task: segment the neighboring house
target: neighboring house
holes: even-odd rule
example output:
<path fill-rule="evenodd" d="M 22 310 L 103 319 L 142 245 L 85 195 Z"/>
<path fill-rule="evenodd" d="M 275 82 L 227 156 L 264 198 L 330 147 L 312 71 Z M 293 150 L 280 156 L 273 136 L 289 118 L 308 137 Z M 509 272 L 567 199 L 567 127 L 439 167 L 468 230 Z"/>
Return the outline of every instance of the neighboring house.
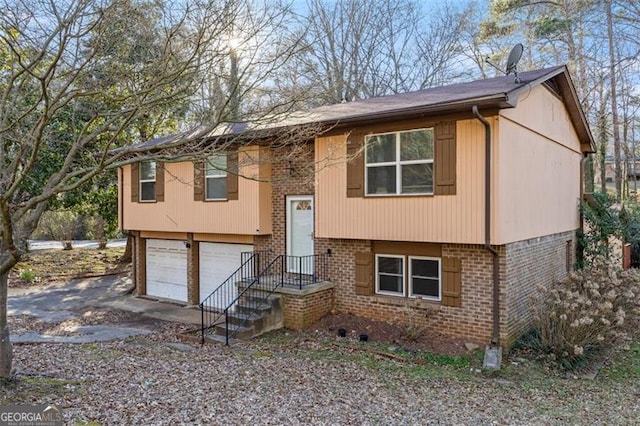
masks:
<path fill-rule="evenodd" d="M 520 73 L 520 83 L 508 76 L 317 108 L 298 118 L 296 123 L 313 122 L 330 126 L 291 161 L 269 161 L 269 147 L 257 144 L 210 158 L 210 162 L 144 163 L 125 166 L 120 175 L 121 227 L 135 235 L 135 272 L 137 293 L 197 305 L 239 267 L 242 253 L 270 250 L 273 255 L 323 256 L 330 285 L 284 293 L 284 326 L 304 328 L 332 309 L 389 322 L 421 324 L 433 331 L 467 339 L 509 345 L 531 325 L 530 299 L 538 287 L 566 277 L 575 262 L 576 230 L 581 226 L 578 206 L 582 193 L 582 164 L 586 154 L 594 151 L 593 140 L 565 66 Z M 147 147 L 161 149 L 164 139 L 146 142 Z M 316 264 L 296 271 L 314 275 Z M 300 172 L 314 165 L 313 174 Z"/>
<path fill-rule="evenodd" d="M 640 179 L 640 160 L 634 159 L 627 159 L 623 155 L 620 162 L 622 170 L 621 174 L 624 181 L 622 186 L 626 185 L 631 191 L 637 192 L 640 187 L 639 181 Z M 615 190 L 615 162 L 613 156 L 607 156 L 605 159 L 605 174 L 606 186 Z M 601 185 L 601 172 L 596 171 L 595 176 L 597 185 Z"/>

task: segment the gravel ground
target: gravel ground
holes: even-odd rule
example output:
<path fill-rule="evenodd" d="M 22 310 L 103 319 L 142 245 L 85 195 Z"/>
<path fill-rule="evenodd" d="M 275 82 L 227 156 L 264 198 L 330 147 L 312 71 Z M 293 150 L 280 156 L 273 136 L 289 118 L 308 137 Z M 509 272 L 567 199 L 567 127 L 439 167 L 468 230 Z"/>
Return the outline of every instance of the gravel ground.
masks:
<path fill-rule="evenodd" d="M 264 338 L 227 348 L 219 345 L 178 342 L 177 333 L 186 331 L 186 326 L 158 321 L 156 333 L 113 342 L 77 345 L 63 344 L 26 344 L 14 346 L 15 380 L 0 386 L 0 403 L 52 403 L 62 407 L 68 424 L 93 421 L 99 424 L 135 425 L 140 424 L 213 424 L 218 425 L 295 424 L 636 424 L 640 416 L 640 388 L 636 376 L 619 382 L 564 379 L 547 374 L 530 374 L 525 361 L 508 362 L 501 374 L 482 373 L 474 368 L 445 365 L 420 365 L 370 353 L 373 345 L 316 338 L 313 332 L 295 333 L 276 332 Z M 19 318 L 22 329 L 29 329 L 27 318 Z"/>

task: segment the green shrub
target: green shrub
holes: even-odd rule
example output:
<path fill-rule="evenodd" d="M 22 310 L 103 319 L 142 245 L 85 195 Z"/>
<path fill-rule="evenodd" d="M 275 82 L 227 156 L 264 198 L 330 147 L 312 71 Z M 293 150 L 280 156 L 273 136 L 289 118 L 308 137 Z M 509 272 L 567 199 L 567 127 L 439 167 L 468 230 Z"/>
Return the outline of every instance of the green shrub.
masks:
<path fill-rule="evenodd" d="M 535 331 L 532 346 L 546 356 L 561 368 L 567 370 L 578 369 L 600 352 L 627 337 L 640 318 L 640 276 L 637 270 L 622 270 L 602 257 L 595 257 L 590 267 L 572 274 L 565 280 L 548 289 L 542 286 L 538 286 L 538 294 L 533 303 Z"/>
<path fill-rule="evenodd" d="M 36 274 L 30 269 L 25 269 L 20 272 L 20 278 L 25 281 L 30 282 L 34 281 L 36 278 Z"/>

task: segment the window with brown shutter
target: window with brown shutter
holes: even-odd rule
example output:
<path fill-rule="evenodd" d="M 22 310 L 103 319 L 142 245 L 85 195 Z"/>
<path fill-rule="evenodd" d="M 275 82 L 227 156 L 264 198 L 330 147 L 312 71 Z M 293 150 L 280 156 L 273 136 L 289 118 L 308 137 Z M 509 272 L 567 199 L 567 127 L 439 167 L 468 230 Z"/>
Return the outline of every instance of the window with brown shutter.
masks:
<path fill-rule="evenodd" d="M 156 173 L 155 196 L 155 202 L 164 202 L 165 196 L 165 167 L 163 163 L 158 162 L 156 165 Z"/>
<path fill-rule="evenodd" d="M 373 268 L 373 256 L 371 252 L 355 252 L 355 295 L 372 295 L 374 291 Z"/>
<path fill-rule="evenodd" d="M 435 168 L 435 195 L 456 195 L 456 121 L 438 123 L 435 127 L 435 145 L 434 150 Z"/>
<path fill-rule="evenodd" d="M 132 186 L 135 181 L 136 190 L 132 190 L 132 199 L 134 192 L 137 193 L 137 202 L 155 202 L 164 200 L 164 165 L 155 161 L 144 161 L 137 164 L 137 167 L 132 167 Z M 158 199 L 158 191 L 160 191 L 160 199 Z"/>
<path fill-rule="evenodd" d="M 369 131 L 365 130 L 353 131 L 347 139 L 347 198 L 363 197 L 367 194 L 372 196 L 381 195 L 456 195 L 456 120 L 432 124 L 425 122 L 423 128 L 419 122 L 412 122 L 410 126 L 400 123 L 397 130 L 384 126 L 371 126 Z M 384 142 L 393 136 L 396 138 L 395 145 L 400 147 L 400 154 L 391 159 L 383 156 L 379 159 L 367 157 L 368 148 L 364 146 L 370 142 L 382 146 L 376 152 L 384 153 Z M 403 140 L 413 141 L 413 146 Z M 430 131 L 431 139 L 422 135 L 429 135 Z M 366 184 L 368 173 L 370 182 Z M 419 143 L 425 141 L 424 147 Z"/>
<path fill-rule="evenodd" d="M 238 200 L 238 175 L 239 171 L 238 162 L 238 152 L 233 152 L 228 154 L 227 159 L 227 200 Z"/>
<path fill-rule="evenodd" d="M 397 242 L 387 241 L 373 241 L 372 246 L 372 253 L 356 253 L 356 288 L 357 294 L 379 294 L 387 296 L 402 298 L 415 298 L 439 302 L 443 305 L 457 307 L 461 306 L 461 260 L 457 258 L 442 257 L 442 245 L 434 243 Z M 373 278 L 366 278 L 372 274 Z"/>
<path fill-rule="evenodd" d="M 457 258 L 442 258 L 442 304 L 446 306 L 461 307 L 461 260 Z"/>
<path fill-rule="evenodd" d="M 198 161 L 193 163 L 194 169 L 194 201 L 204 201 L 205 197 L 204 192 L 205 181 L 204 174 L 204 162 Z"/>
<path fill-rule="evenodd" d="M 207 161 L 194 162 L 194 201 L 215 201 L 238 200 L 238 175 L 239 171 L 238 164 L 238 153 L 235 152 L 227 154 L 217 154 L 209 157 Z"/>
<path fill-rule="evenodd" d="M 364 133 L 358 132 L 352 132 L 347 139 L 347 197 L 351 198 L 364 196 L 364 154 L 363 150 L 364 144 Z"/>
<path fill-rule="evenodd" d="M 139 203 L 139 172 L 140 174 L 139 167 L 139 163 L 131 163 L 131 203 Z"/>

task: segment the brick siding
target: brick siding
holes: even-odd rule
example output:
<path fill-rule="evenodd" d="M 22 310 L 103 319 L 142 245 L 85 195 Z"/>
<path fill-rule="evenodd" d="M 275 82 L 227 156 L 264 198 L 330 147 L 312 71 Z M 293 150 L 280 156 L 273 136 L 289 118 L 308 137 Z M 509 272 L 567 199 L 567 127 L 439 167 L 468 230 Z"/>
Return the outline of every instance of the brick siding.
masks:
<path fill-rule="evenodd" d="M 316 250 L 321 251 L 331 250 L 329 274 L 335 286 L 335 309 L 340 312 L 349 313 L 387 322 L 422 327 L 430 331 L 464 339 L 486 343 L 491 340 L 493 331 L 493 293 L 492 256 L 482 245 L 442 244 L 442 256 L 460 258 L 462 265 L 462 291 L 460 307 L 443 306 L 439 303 L 384 295 L 360 296 L 355 294 L 355 252 L 370 251 L 370 241 L 358 240 L 317 239 Z M 567 241 L 572 241 L 571 248 L 575 247 L 575 231 L 508 244 L 496 248 L 499 256 L 500 304 L 500 340 L 502 345 L 508 347 L 531 326 L 530 300 L 537 284 L 547 285 L 566 276 Z M 573 266 L 574 258 L 572 252 L 568 263 Z"/>
<path fill-rule="evenodd" d="M 520 335 L 529 330 L 532 318 L 531 307 L 532 298 L 537 292 L 536 287 L 540 285 L 546 287 L 550 286 L 554 282 L 561 280 L 567 276 L 567 264 L 572 271 L 575 263 L 576 231 L 571 231 L 508 244 L 506 255 L 507 259 L 506 314 L 504 318 L 506 322 L 504 333 L 509 344 Z M 570 242 L 569 251 L 566 243 Z"/>
<path fill-rule="evenodd" d="M 328 313 L 333 308 L 333 290 L 332 288 L 306 295 L 286 294 L 282 294 L 283 302 L 284 327 L 291 329 L 298 330 L 304 329 L 309 327 Z"/>
<path fill-rule="evenodd" d="M 146 240 L 140 237 L 140 233 L 135 230 L 134 239 L 134 251 L 133 255 L 135 258 L 135 272 L 134 270 L 136 287 L 136 295 L 146 295 Z"/>
<path fill-rule="evenodd" d="M 482 245 L 442 244 L 442 256 L 461 259 L 461 307 L 444 306 L 435 302 L 380 295 L 365 296 L 355 295 L 355 253 L 371 251 L 372 243 L 366 240 L 328 239 L 316 238 L 315 253 L 326 253 L 331 250 L 328 274 L 335 287 L 320 292 L 304 295 L 283 295 L 284 327 L 299 329 L 308 327 L 332 309 L 387 322 L 422 327 L 433 332 L 488 344 L 492 336 L 492 282 L 492 256 Z M 508 347 L 531 326 L 530 304 L 537 285 L 547 286 L 567 275 L 567 263 L 572 269 L 574 262 L 575 232 L 571 231 L 495 247 L 499 254 L 500 304 L 500 339 L 502 345 Z M 309 144 L 307 148 L 296 147 L 296 153 L 290 152 L 292 161 L 284 160 L 272 164 L 272 175 L 278 177 L 272 183 L 272 213 L 273 233 L 269 235 L 254 237 L 255 251 L 270 249 L 273 255 L 286 254 L 286 197 L 290 195 L 314 195 L 314 176 L 309 167 L 314 164 L 313 144 Z M 198 244 L 191 238 L 188 259 L 188 291 L 190 303 L 198 302 L 198 267 L 197 260 Z M 136 235 L 135 253 L 136 259 L 136 294 L 145 294 L 145 240 Z M 282 148 L 277 158 L 286 158 L 289 148 Z M 567 244 L 570 240 L 569 260 L 567 258 Z"/>

